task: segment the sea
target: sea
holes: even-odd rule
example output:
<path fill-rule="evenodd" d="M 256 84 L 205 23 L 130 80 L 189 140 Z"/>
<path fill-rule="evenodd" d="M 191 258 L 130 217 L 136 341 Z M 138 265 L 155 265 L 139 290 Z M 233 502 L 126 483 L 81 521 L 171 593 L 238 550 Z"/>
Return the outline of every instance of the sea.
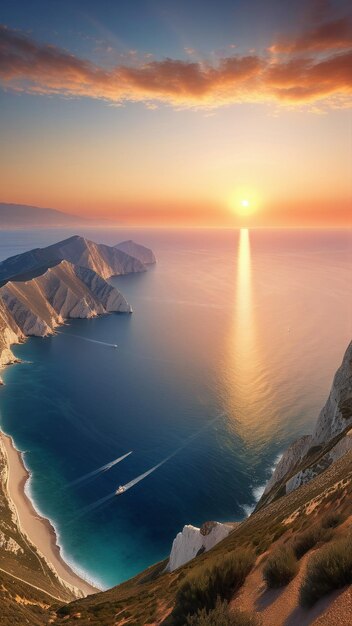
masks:
<path fill-rule="evenodd" d="M 0 233 L 0 259 L 77 234 L 110 246 L 128 238 L 154 249 L 158 263 L 144 272 L 110 279 L 133 307 L 133 315 L 112 314 L 89 320 L 70 320 L 55 337 L 29 339 L 12 350 L 22 362 L 6 368 L 2 374 L 5 384 L 0 390 L 0 425 L 13 439 L 31 475 L 26 488 L 38 511 L 53 522 L 64 558 L 80 573 L 103 589 L 115 585 L 168 556 L 174 538 L 186 523 L 199 526 L 207 520 L 236 521 L 244 519 L 254 507 L 283 450 L 297 437 L 310 432 L 328 395 L 332 380 L 352 335 L 352 231 L 105 229 L 18 230 Z M 114 491 L 164 461 L 168 460 L 120 496 L 113 497 Z M 92 472 L 132 450 L 125 460 L 92 476 Z"/>

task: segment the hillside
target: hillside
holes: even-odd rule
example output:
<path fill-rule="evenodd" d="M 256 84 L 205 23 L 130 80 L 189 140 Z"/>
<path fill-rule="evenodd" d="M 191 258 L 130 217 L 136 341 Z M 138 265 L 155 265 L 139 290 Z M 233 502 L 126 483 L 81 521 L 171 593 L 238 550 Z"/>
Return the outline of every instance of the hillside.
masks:
<path fill-rule="evenodd" d="M 34 206 L 18 204 L 0 203 L 0 228 L 7 229 L 12 229 L 27 227 L 58 227 L 71 226 L 81 224 L 90 222 L 84 218 L 62 212 L 54 209 L 46 208 L 41 208 Z"/>

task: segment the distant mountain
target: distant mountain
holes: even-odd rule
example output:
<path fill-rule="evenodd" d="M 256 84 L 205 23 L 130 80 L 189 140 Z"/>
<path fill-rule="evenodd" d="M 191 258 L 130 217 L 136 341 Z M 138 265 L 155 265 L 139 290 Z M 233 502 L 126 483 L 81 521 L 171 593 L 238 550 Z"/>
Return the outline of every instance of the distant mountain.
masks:
<path fill-rule="evenodd" d="M 114 246 L 118 249 L 138 259 L 146 265 L 156 264 L 156 259 L 154 254 L 152 250 L 140 244 L 138 244 L 131 240 L 126 240 Z"/>
<path fill-rule="evenodd" d="M 91 269 L 104 278 L 108 278 L 114 275 L 118 275 L 146 271 L 146 266 L 140 260 L 116 248 L 102 244 L 98 244 L 76 235 L 45 248 L 38 248 L 9 258 L 0 263 L 0 282 L 4 282 L 10 279 L 22 277 L 24 279 L 32 278 L 39 273 L 63 260 L 68 261 L 73 264 Z"/>
<path fill-rule="evenodd" d="M 53 227 L 71 226 L 75 224 L 80 224 L 90 222 L 84 218 L 73 215 L 67 214 L 57 210 L 48 208 L 41 208 L 34 206 L 16 204 L 0 203 L 0 228 L 19 228 L 27 226 L 39 227 L 37 226 Z"/>

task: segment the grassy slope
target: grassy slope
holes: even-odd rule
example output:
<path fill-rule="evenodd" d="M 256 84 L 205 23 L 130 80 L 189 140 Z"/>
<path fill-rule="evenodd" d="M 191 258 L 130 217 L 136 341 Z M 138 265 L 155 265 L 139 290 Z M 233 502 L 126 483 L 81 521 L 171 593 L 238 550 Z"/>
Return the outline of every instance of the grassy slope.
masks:
<path fill-rule="evenodd" d="M 77 624 L 84 626 L 101 626 L 115 624 L 127 624 L 135 626 L 144 626 L 148 624 L 160 624 L 173 607 L 176 591 L 187 573 L 195 569 L 200 572 L 219 556 L 227 554 L 238 547 L 252 546 L 258 555 L 272 548 L 273 544 L 287 540 L 311 525 L 312 519 L 331 510 L 338 510 L 346 516 L 352 514 L 352 451 L 342 458 L 308 484 L 260 509 L 246 520 L 210 552 L 199 557 L 173 573 L 169 574 L 161 573 L 164 564 L 156 565 L 122 585 L 82 600 L 75 601 L 58 611 L 56 623 Z"/>

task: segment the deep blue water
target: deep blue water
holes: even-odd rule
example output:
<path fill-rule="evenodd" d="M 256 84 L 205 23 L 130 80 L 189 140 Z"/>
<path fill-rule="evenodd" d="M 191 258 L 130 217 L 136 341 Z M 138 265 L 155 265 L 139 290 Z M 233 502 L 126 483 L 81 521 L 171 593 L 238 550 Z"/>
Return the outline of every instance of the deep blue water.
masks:
<path fill-rule="evenodd" d="M 130 237 L 153 248 L 159 263 L 146 273 L 111 279 L 133 306 L 133 315 L 111 315 L 91 320 L 74 320 L 64 327 L 59 335 L 45 339 L 33 338 L 13 350 L 24 363 L 7 368 L 3 375 L 6 385 L 0 391 L 1 427 L 13 437 L 31 471 L 30 492 L 39 510 L 53 521 L 65 556 L 71 563 L 103 586 L 112 586 L 167 555 L 173 538 L 186 522 L 198 525 L 207 520 L 239 520 L 253 503 L 279 454 L 295 436 L 309 431 L 327 395 L 334 374 L 352 333 L 351 267 L 352 245 L 351 232 L 252 232 L 222 231 L 172 232 L 162 231 L 111 232 L 100 231 L 87 233 L 93 240 L 111 243 Z M 0 235 L 2 258 L 29 248 L 47 244 L 71 234 L 66 231 L 19 231 Z M 163 466 L 126 493 L 94 511 L 82 515 L 84 508 L 162 460 L 203 428 L 199 435 Z M 68 487 L 69 482 L 133 449 L 131 457 L 86 484 Z M 86 341 L 82 337 L 118 344 L 118 350 Z"/>

